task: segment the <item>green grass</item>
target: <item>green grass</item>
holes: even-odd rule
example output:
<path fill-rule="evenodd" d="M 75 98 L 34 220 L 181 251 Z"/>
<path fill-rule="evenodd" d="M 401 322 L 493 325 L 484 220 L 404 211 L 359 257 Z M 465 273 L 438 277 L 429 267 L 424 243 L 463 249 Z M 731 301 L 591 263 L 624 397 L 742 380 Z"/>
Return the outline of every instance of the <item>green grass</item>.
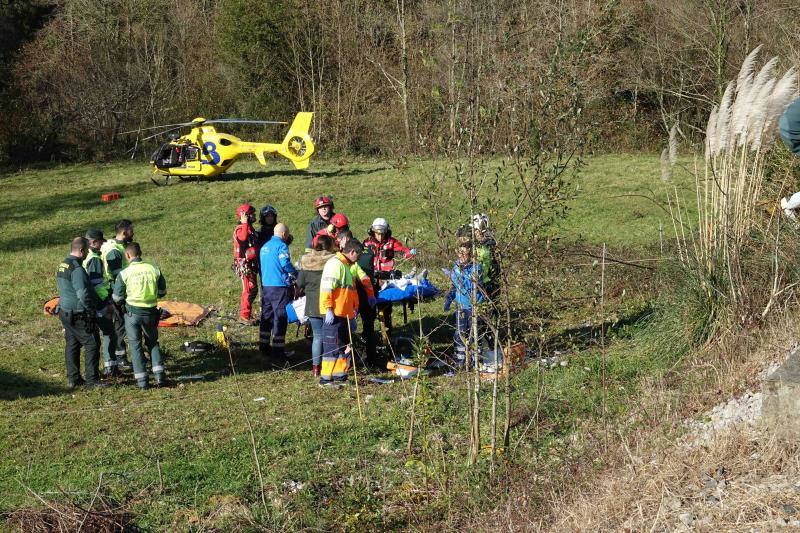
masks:
<path fill-rule="evenodd" d="M 0 179 L 0 457 L 0 513 L 38 503 L 27 488 L 47 498 L 90 501 L 102 472 L 104 492 L 130 505 L 141 527 L 154 530 L 190 528 L 188 517 L 205 515 L 223 496 L 242 503 L 262 526 L 284 529 L 307 527 L 356 529 L 402 527 L 452 519 L 460 512 L 486 505 L 491 491 L 470 490 L 486 482 L 486 460 L 473 470 L 464 468 L 467 435 L 463 379 L 426 379 L 423 425 L 411 457 L 405 454 L 411 383 L 361 386 L 366 419 L 358 420 L 354 386 L 340 391 L 322 390 L 313 383 L 306 366 L 282 372 L 261 372 L 257 352 L 237 349 L 238 384 L 253 427 L 263 472 L 267 510 L 262 508 L 248 432 L 225 351 L 198 358 L 177 350 L 182 341 L 196 338 L 211 340 L 216 323 L 236 315 L 240 285 L 230 270 L 235 207 L 244 201 L 275 206 L 296 237 L 292 258 L 298 260 L 313 198 L 322 193 L 335 195 L 337 210 L 347 214 L 358 237 L 376 216 L 388 217 L 396 235 L 423 250 L 433 247 L 434 232 L 418 192 L 440 162 L 418 162 L 399 169 L 382 162 L 339 163 L 323 160 L 308 175 L 281 169 L 263 175 L 255 164 L 241 163 L 234 174 L 215 181 L 154 187 L 141 164 L 82 165 L 16 173 Z M 159 265 L 167 278 L 169 298 L 213 306 L 219 315 L 195 329 L 162 329 L 161 336 L 171 377 L 201 374 L 205 380 L 171 389 L 137 392 L 131 381 L 107 391 L 69 394 L 65 387 L 62 332 L 57 320 L 42 315 L 42 303 L 55 294 L 54 271 L 72 237 L 99 226 L 110 236 L 114 222 L 123 217 L 132 219 L 146 259 Z M 663 196 L 656 156 L 602 156 L 589 161 L 568 218 L 559 225 L 563 240 L 589 246 L 608 244 L 615 250 L 647 251 L 657 248 L 659 219 L 670 237 L 669 218 L 649 200 L 620 194 L 639 194 L 652 189 Z M 515 378 L 515 412 L 531 414 L 539 376 L 548 392 L 541 415 L 548 420 L 537 439 L 521 425 L 511 437 L 520 443 L 508 467 L 523 471 L 534 466 L 539 450 L 548 450 L 584 416 L 597 416 L 597 354 L 590 350 L 580 354 L 572 367 L 539 375 L 532 367 Z M 637 360 L 621 356 L 609 379 L 625 385 L 656 366 L 633 372 Z M 426 325 L 439 324 L 445 319 L 439 301 L 421 306 Z M 300 364 L 308 358 L 309 348 L 290 325 L 290 346 Z M 598 271 L 578 266 L 570 275 L 587 278 L 592 288 Z M 255 341 L 256 328 L 233 328 L 238 340 Z M 124 198 L 106 205 L 99 200 L 101 193 L 119 191 Z M 626 273 L 611 274 L 624 286 Z M 623 407 L 624 394 L 611 398 Z"/>

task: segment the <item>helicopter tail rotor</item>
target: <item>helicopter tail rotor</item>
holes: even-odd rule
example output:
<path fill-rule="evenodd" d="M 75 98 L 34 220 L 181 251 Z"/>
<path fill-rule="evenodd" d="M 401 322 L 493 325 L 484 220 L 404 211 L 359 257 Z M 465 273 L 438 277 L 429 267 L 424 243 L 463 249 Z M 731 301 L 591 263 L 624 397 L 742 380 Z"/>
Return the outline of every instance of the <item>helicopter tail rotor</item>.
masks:
<path fill-rule="evenodd" d="M 279 153 L 291 161 L 297 169 L 306 169 L 309 165 L 309 159 L 315 150 L 315 146 L 310 136 L 309 132 L 314 113 L 308 112 L 300 112 L 296 116 L 290 127 L 289 131 L 281 145 Z"/>

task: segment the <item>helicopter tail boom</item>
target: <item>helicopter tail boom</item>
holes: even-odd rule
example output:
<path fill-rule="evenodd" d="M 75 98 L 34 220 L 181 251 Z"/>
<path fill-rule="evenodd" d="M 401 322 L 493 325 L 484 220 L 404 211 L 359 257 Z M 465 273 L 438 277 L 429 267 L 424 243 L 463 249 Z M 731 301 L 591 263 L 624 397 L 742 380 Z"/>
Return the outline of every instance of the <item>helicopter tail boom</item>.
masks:
<path fill-rule="evenodd" d="M 289 129 L 288 133 L 280 144 L 274 143 L 240 142 L 238 148 L 241 153 L 253 153 L 261 165 L 266 167 L 266 159 L 267 155 L 276 153 L 290 160 L 297 169 L 308 169 L 311 155 L 315 152 L 315 146 L 309 132 L 313 116 L 312 112 L 300 112 L 296 116 Z"/>

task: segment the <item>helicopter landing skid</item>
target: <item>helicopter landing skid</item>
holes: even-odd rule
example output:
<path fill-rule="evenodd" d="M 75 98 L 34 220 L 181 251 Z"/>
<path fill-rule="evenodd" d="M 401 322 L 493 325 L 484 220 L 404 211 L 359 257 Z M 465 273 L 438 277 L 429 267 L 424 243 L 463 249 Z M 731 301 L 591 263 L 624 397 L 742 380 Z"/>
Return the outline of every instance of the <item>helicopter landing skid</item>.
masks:
<path fill-rule="evenodd" d="M 150 178 L 153 183 L 157 186 L 166 186 L 170 184 L 172 176 L 168 175 L 158 175 L 156 176 L 151 176 Z"/>

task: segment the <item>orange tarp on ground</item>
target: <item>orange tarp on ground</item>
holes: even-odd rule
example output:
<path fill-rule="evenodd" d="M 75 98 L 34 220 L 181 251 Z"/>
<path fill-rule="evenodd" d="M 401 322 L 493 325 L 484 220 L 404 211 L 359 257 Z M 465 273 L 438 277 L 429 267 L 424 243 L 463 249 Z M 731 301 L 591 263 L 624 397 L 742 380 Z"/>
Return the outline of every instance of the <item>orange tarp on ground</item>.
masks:
<path fill-rule="evenodd" d="M 169 312 L 170 316 L 167 318 L 159 321 L 159 327 L 192 326 L 197 326 L 208 314 L 210 310 L 207 308 L 194 303 L 171 301 L 158 301 L 158 307 Z M 44 312 L 49 315 L 53 315 L 55 309 L 59 302 L 59 298 L 55 297 L 47 301 L 44 305 Z"/>
<path fill-rule="evenodd" d="M 157 306 L 169 312 L 171 316 L 163 320 L 159 320 L 159 327 L 190 326 L 196 326 L 209 314 L 209 309 L 200 305 L 186 302 L 170 301 L 159 301 Z"/>

